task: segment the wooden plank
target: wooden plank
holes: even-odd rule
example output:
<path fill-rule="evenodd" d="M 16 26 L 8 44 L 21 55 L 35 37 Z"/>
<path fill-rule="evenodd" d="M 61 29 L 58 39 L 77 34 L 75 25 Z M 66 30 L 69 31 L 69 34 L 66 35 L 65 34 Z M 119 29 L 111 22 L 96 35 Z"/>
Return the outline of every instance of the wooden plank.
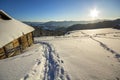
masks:
<path fill-rule="evenodd" d="M 14 52 L 12 52 L 8 54 L 8 57 L 13 57 L 14 56 Z"/>

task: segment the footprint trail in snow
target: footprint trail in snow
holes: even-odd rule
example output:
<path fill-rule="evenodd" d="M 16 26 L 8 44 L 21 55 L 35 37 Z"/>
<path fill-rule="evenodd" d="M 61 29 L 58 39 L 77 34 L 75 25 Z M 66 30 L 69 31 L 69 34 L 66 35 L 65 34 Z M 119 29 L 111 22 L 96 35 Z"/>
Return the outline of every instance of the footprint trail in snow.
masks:
<path fill-rule="evenodd" d="M 38 59 L 37 60 L 36 64 L 35 65 L 31 71 L 23 78 L 20 80 L 34 80 L 32 79 L 41 80 L 71 80 L 70 77 L 66 71 L 65 72 L 63 65 L 62 67 L 63 61 L 60 59 L 59 55 L 58 55 L 50 44 L 45 42 L 41 42 L 37 41 L 37 43 L 41 44 L 43 46 L 43 50 L 42 57 Z"/>

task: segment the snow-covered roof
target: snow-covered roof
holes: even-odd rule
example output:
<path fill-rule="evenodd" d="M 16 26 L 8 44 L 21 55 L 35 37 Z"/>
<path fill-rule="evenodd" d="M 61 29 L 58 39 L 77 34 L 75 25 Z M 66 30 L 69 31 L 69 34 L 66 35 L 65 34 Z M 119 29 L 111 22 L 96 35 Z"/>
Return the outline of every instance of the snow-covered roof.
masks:
<path fill-rule="evenodd" d="M 0 48 L 4 46 L 15 39 L 16 39 L 23 35 L 24 34 L 26 34 L 30 32 L 34 31 L 34 28 L 31 27 L 21 22 L 14 19 L 5 13 L 4 11 L 0 10 Z"/>

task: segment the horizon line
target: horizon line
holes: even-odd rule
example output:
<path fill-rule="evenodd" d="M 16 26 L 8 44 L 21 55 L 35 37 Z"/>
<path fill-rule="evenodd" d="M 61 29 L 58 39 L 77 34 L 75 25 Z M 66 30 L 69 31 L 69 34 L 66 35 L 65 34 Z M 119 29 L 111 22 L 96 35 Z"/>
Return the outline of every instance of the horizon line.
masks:
<path fill-rule="evenodd" d="M 92 21 L 103 20 L 103 21 L 106 20 L 115 20 L 120 19 L 120 18 L 116 18 L 112 19 L 101 19 L 89 20 L 54 20 L 42 21 L 34 21 L 24 20 L 20 20 L 18 21 L 25 22 L 44 22 L 42 23 L 51 22 L 63 22 L 76 21 Z"/>

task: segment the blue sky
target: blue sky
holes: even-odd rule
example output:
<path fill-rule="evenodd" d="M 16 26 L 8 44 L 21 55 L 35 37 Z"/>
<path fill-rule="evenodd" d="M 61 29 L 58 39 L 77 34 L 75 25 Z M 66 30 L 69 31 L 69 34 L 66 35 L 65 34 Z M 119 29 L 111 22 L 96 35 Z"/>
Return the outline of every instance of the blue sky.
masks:
<path fill-rule="evenodd" d="M 67 21 L 71 20 L 74 21 L 87 20 L 91 20 L 91 17 L 89 16 L 90 12 L 91 9 L 95 8 L 100 12 L 99 17 L 99 19 L 113 19 L 120 18 L 120 0 L 0 0 L 0 9 L 1 9 L 8 13 L 8 14 L 16 19 L 23 21 L 55 21 L 62 21 L 67 20 Z"/>

